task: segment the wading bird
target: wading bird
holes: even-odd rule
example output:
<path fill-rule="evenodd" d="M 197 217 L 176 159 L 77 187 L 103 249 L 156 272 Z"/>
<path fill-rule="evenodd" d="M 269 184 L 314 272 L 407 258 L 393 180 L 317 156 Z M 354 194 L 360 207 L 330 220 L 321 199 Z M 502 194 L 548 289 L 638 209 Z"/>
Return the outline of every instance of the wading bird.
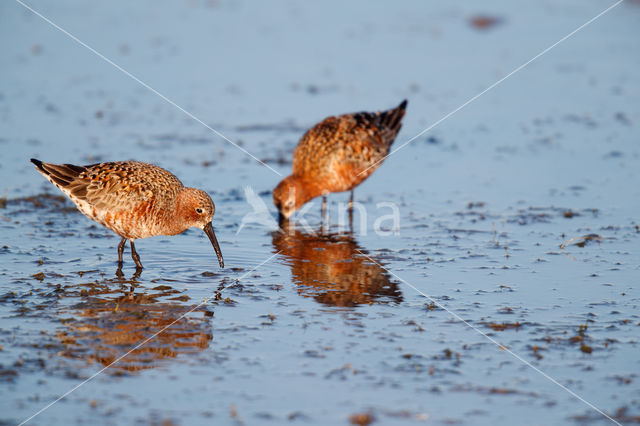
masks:
<path fill-rule="evenodd" d="M 300 140 L 293 154 L 293 173 L 282 180 L 273 191 L 273 201 L 279 212 L 280 223 L 287 219 L 297 210 L 310 200 L 323 195 L 322 214 L 324 219 L 326 211 L 326 193 L 351 191 L 349 206 L 350 219 L 352 219 L 353 189 L 375 171 L 389 153 L 390 148 L 401 127 L 407 104 L 405 99 L 398 107 L 386 111 L 370 113 L 362 112 L 329 117 L 311 128 Z"/>
<path fill-rule="evenodd" d="M 143 267 L 134 245 L 134 240 L 161 235 L 174 235 L 179 234 L 192 227 L 197 227 L 203 230 L 209 238 L 217 255 L 220 267 L 225 267 L 220 248 L 213 229 L 212 220 L 215 210 L 214 203 L 207 193 L 199 189 L 184 187 L 178 178 L 168 171 L 155 165 L 132 161 L 99 163 L 85 166 L 66 164 L 57 165 L 31 159 L 38 171 L 70 198 L 84 215 L 113 231 L 122 238 L 118 246 L 118 274 L 122 274 L 123 252 L 126 241 L 130 242 L 132 257 L 139 273 Z"/>

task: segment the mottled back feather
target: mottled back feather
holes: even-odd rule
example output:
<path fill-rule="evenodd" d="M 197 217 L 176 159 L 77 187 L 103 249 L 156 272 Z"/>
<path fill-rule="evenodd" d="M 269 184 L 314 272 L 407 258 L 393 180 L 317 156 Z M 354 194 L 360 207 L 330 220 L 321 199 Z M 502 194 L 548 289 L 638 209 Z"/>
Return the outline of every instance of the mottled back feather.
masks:
<path fill-rule="evenodd" d="M 38 160 L 32 159 L 39 172 L 66 194 L 77 206 L 82 213 L 122 235 L 134 235 L 132 229 L 143 227 L 142 222 L 150 222 L 144 228 L 153 228 L 158 216 L 150 213 L 173 210 L 177 194 L 184 188 L 178 178 L 166 170 L 154 165 L 134 161 L 101 163 L 84 166 L 44 163 Z M 139 222 L 132 225 L 130 230 L 115 222 L 120 221 L 124 224 L 127 216 L 137 216 Z M 132 210 L 132 206 L 146 209 L 147 215 L 136 215 Z"/>
<path fill-rule="evenodd" d="M 213 228 L 212 221 L 215 210 L 215 205 L 207 192 L 194 188 L 185 188 L 177 177 L 168 171 L 154 165 L 134 161 L 101 163 L 84 166 L 45 163 L 35 159 L 31 159 L 38 171 L 70 198 L 83 214 L 123 237 L 118 249 L 119 257 L 119 269 L 122 265 L 122 255 L 125 239 L 130 239 L 132 255 L 138 269 L 142 268 L 139 257 L 135 251 L 133 240 L 160 235 L 176 235 L 192 227 L 197 227 L 203 230 L 211 242 L 217 255 L 220 266 L 224 266 L 222 255 Z"/>
<path fill-rule="evenodd" d="M 38 170 L 72 198 L 81 201 L 85 201 L 97 208 L 112 207 L 117 207 L 118 202 L 126 201 L 144 201 L 152 198 L 154 194 L 170 192 L 172 196 L 177 194 L 183 186 L 179 179 L 169 172 L 157 166 L 150 164 L 130 161 L 126 162 L 111 162 L 80 166 L 68 164 L 57 165 L 32 159 Z"/>
<path fill-rule="evenodd" d="M 362 112 L 351 114 L 358 124 L 358 125 L 366 128 L 375 127 L 378 131 L 381 137 L 382 143 L 388 147 L 393 143 L 402 126 L 402 119 L 405 114 L 407 103 L 405 99 L 398 107 L 385 111 L 372 113 L 368 112 Z"/>
<path fill-rule="evenodd" d="M 313 127 L 302 137 L 294 152 L 293 174 L 299 176 L 313 176 L 324 181 L 330 192 L 347 190 L 358 184 L 374 171 L 376 167 L 370 168 L 388 155 L 390 147 L 401 128 L 407 104 L 406 99 L 396 108 L 380 112 L 361 112 L 329 117 Z M 366 169 L 367 173 L 359 174 Z"/>

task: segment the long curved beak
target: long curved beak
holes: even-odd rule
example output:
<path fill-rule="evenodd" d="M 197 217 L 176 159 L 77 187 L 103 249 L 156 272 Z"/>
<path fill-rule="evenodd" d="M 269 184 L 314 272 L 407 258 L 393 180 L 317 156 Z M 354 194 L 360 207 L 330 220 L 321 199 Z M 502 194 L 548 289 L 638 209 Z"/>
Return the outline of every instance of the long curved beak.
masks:
<path fill-rule="evenodd" d="M 224 269 L 224 262 L 220 248 L 216 237 L 214 232 L 213 227 L 210 221 L 203 229 L 206 234 L 210 240 L 217 255 L 219 262 L 220 267 Z"/>

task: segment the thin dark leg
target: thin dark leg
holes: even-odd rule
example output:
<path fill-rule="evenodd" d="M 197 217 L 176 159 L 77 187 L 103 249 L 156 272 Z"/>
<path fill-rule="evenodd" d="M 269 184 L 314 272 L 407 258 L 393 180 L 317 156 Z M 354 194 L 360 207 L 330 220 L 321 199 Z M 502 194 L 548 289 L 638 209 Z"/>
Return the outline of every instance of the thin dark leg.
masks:
<path fill-rule="evenodd" d="M 123 253 L 126 241 L 126 237 L 125 239 L 124 236 L 118 246 L 118 272 L 122 273 L 121 272 L 123 264 Z"/>
<path fill-rule="evenodd" d="M 141 263 L 140 258 L 138 254 L 135 249 L 134 241 L 132 238 L 130 241 L 131 250 L 131 254 L 134 261 L 136 265 L 136 272 L 143 269 L 143 267 Z"/>
<path fill-rule="evenodd" d="M 322 201 L 321 214 L 323 223 L 326 219 L 327 211 L 327 197 L 325 196 L 323 196 Z"/>
<path fill-rule="evenodd" d="M 349 218 L 349 222 L 351 230 L 353 230 L 353 214 L 354 194 L 354 190 L 351 190 L 350 198 L 348 206 Z"/>
<path fill-rule="evenodd" d="M 323 235 L 326 231 L 327 221 L 327 197 L 323 195 L 323 198 L 321 210 L 321 217 L 322 215 L 321 222 L 321 232 Z"/>

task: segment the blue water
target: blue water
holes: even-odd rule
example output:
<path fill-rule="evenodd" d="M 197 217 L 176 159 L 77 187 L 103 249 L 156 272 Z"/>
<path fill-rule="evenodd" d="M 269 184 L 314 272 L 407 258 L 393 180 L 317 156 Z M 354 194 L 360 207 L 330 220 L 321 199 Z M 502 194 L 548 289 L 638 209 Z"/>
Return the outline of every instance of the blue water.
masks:
<path fill-rule="evenodd" d="M 290 169 L 291 151 L 306 129 L 330 114 L 390 108 L 406 98 L 409 104 L 397 148 L 614 3 L 591 1 L 521 3 L 494 1 L 477 5 L 460 2 L 347 3 L 193 1 L 177 2 L 29 2 L 32 8 L 275 170 L 271 170 L 16 2 L 0 4 L 0 238 L 0 421 L 19 424 L 79 384 L 83 385 L 32 419 L 29 424 L 103 423 L 244 424 L 348 424 L 352 415 L 368 413 L 379 424 L 612 424 L 595 407 L 622 424 L 636 422 L 640 412 L 639 224 L 640 192 L 640 73 L 639 3 L 627 0 L 395 153 L 355 193 L 367 216 L 356 215 L 353 235 L 335 225 L 348 193 L 330 196 L 332 225 L 325 236 L 301 231 L 284 239 L 256 222 L 237 229 L 251 208 L 243 194 L 250 185 L 273 213 L 270 191 Z M 214 224 L 226 262 L 222 271 L 206 236 L 200 230 L 135 242 L 146 269 L 137 279 L 127 252 L 124 279 L 115 278 L 117 237 L 79 214 L 29 163 L 31 156 L 49 162 L 85 163 L 133 159 L 155 163 L 174 172 L 187 185 L 206 189 L 217 203 Z M 391 203 L 399 208 L 399 228 L 385 236 L 375 232 L 374 221 L 390 211 L 377 203 Z M 320 205 L 316 199 L 307 217 L 314 232 L 320 231 Z M 479 29 L 470 23 L 477 15 L 497 18 L 496 25 Z M 124 354 L 125 358 L 83 383 Z"/>

